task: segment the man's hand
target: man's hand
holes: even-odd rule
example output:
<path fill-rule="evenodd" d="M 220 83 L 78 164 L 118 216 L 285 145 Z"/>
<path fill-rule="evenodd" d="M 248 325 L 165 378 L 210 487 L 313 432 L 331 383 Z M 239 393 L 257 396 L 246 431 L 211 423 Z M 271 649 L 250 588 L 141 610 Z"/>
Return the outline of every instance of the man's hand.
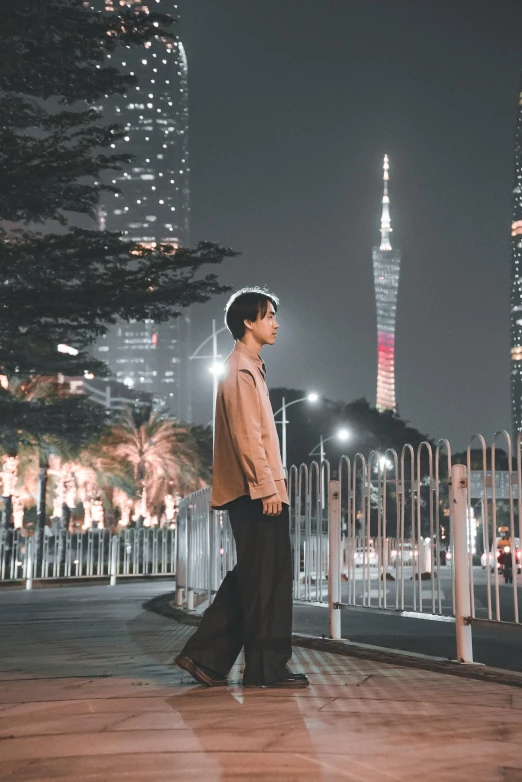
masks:
<path fill-rule="evenodd" d="M 270 516 L 277 516 L 281 514 L 282 510 L 282 502 L 280 498 L 278 492 L 274 494 L 269 496 L 262 499 L 263 505 L 263 515 Z"/>

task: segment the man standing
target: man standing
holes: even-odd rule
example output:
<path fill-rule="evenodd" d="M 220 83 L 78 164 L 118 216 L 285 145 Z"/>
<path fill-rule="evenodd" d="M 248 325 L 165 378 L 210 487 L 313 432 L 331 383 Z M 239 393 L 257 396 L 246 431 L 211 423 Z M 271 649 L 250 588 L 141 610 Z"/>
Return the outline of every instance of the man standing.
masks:
<path fill-rule="evenodd" d="M 275 344 L 279 326 L 276 321 L 278 297 L 258 288 L 246 288 L 233 295 L 226 306 L 225 323 L 236 341 L 234 349 L 225 361 L 225 370 L 219 383 L 216 404 L 214 462 L 211 507 L 228 511 L 237 550 L 237 565 L 226 576 L 194 635 L 189 640 L 175 662 L 201 684 L 212 686 L 226 685 L 228 674 L 243 646 L 245 654 L 244 686 L 279 687 L 306 687 L 310 683 L 305 675 L 291 672 L 287 665 L 291 657 L 292 603 L 292 561 L 289 531 L 289 504 L 284 472 L 280 456 L 278 436 L 265 380 L 265 366 L 259 354 L 263 346 Z"/>

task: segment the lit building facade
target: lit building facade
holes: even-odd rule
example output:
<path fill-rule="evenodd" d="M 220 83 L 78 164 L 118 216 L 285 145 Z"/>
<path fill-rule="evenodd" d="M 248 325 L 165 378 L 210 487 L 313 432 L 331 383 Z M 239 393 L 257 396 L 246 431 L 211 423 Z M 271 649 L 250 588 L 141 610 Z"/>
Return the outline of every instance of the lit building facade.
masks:
<path fill-rule="evenodd" d="M 136 159 L 111 175 L 108 181 L 120 189 L 120 194 L 105 194 L 99 213 L 99 228 L 122 232 L 125 237 L 148 247 L 161 243 L 186 246 L 189 242 L 189 188 L 187 63 L 184 49 L 180 40 L 155 39 L 140 47 L 123 47 L 107 57 L 119 71 L 137 76 L 138 84 L 124 96 L 113 95 L 102 107 L 105 121 L 124 125 L 125 139 L 112 145 L 113 151 L 131 153 Z M 119 322 L 96 344 L 95 355 L 106 361 L 114 377 L 131 388 L 153 394 L 159 403 L 167 406 L 172 414 L 188 422 L 192 419 L 190 379 L 190 313 L 187 309 L 182 316 L 166 323 L 142 322 Z M 164 0 L 124 0 L 146 14 L 151 10 L 176 14 L 177 5 Z M 116 13 L 121 0 L 96 0 L 96 8 Z"/>
<path fill-rule="evenodd" d="M 510 307 L 511 323 L 511 389 L 512 429 L 515 439 L 522 430 L 522 86 L 519 96 L 519 103 L 515 144 L 515 170 L 513 196 L 512 221 L 512 251 L 511 274 L 512 279 Z"/>
<path fill-rule="evenodd" d="M 384 190 L 382 202 L 381 233 L 380 247 L 374 247 L 372 253 L 377 316 L 378 360 L 376 405 L 378 410 L 383 411 L 389 410 L 397 412 L 395 389 L 395 331 L 397 302 L 401 257 L 400 251 L 392 249 L 390 240 L 391 226 L 388 189 L 389 173 L 389 160 L 386 154 L 384 160 Z"/>

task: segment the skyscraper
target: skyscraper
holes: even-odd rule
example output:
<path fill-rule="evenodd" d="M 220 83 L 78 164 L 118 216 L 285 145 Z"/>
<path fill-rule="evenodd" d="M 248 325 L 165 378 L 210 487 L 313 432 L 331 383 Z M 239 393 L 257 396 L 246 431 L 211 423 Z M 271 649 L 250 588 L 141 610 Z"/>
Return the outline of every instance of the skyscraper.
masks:
<path fill-rule="evenodd" d="M 129 239 L 149 247 L 165 242 L 176 246 L 189 244 L 189 186 L 187 61 L 181 40 L 156 39 L 145 43 L 143 47 L 121 48 L 111 55 L 109 63 L 122 72 L 136 75 L 139 84 L 124 96 L 114 96 L 102 107 L 105 121 L 122 124 L 126 132 L 123 141 L 112 145 L 115 152 L 124 151 L 136 156 L 134 162 L 113 173 L 110 182 L 121 189 L 121 194 L 106 194 L 99 212 L 100 227 L 121 232 Z M 151 393 L 181 419 L 191 421 L 190 388 L 190 315 L 187 310 L 181 317 L 166 323 L 119 322 L 96 344 L 95 355 L 106 361 L 116 379 L 137 390 Z M 149 0 L 155 12 L 176 13 L 177 6 L 167 0 Z M 97 0 L 96 8 L 117 12 L 119 0 Z M 127 7 L 131 4 L 139 11 L 150 13 L 146 0 L 125 0 Z"/>
<path fill-rule="evenodd" d="M 515 439 L 522 430 L 522 86 L 521 84 L 515 142 L 515 166 L 512 215 L 512 251 L 511 274 L 512 279 L 510 308 L 511 322 L 511 389 L 512 429 Z"/>
<path fill-rule="evenodd" d="M 400 251 L 392 249 L 390 240 L 391 226 L 388 189 L 389 171 L 389 158 L 385 154 L 383 168 L 384 190 L 382 202 L 381 233 L 380 247 L 374 247 L 372 251 L 377 318 L 378 354 L 377 393 L 376 407 L 381 411 L 390 410 L 396 413 L 395 378 L 395 331 L 397 300 L 401 257 Z"/>

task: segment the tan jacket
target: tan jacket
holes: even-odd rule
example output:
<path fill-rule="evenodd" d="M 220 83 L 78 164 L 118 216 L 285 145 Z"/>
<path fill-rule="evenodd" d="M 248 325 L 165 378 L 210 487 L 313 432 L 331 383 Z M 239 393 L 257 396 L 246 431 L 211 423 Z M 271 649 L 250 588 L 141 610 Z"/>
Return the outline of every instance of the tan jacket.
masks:
<path fill-rule="evenodd" d="M 217 508 L 245 494 L 254 499 L 265 497 L 278 493 L 283 502 L 289 503 L 279 447 L 279 440 L 265 380 L 265 366 L 260 356 L 250 350 L 238 340 L 232 352 L 225 361 L 225 370 L 219 382 L 216 403 L 214 461 L 211 506 Z"/>

